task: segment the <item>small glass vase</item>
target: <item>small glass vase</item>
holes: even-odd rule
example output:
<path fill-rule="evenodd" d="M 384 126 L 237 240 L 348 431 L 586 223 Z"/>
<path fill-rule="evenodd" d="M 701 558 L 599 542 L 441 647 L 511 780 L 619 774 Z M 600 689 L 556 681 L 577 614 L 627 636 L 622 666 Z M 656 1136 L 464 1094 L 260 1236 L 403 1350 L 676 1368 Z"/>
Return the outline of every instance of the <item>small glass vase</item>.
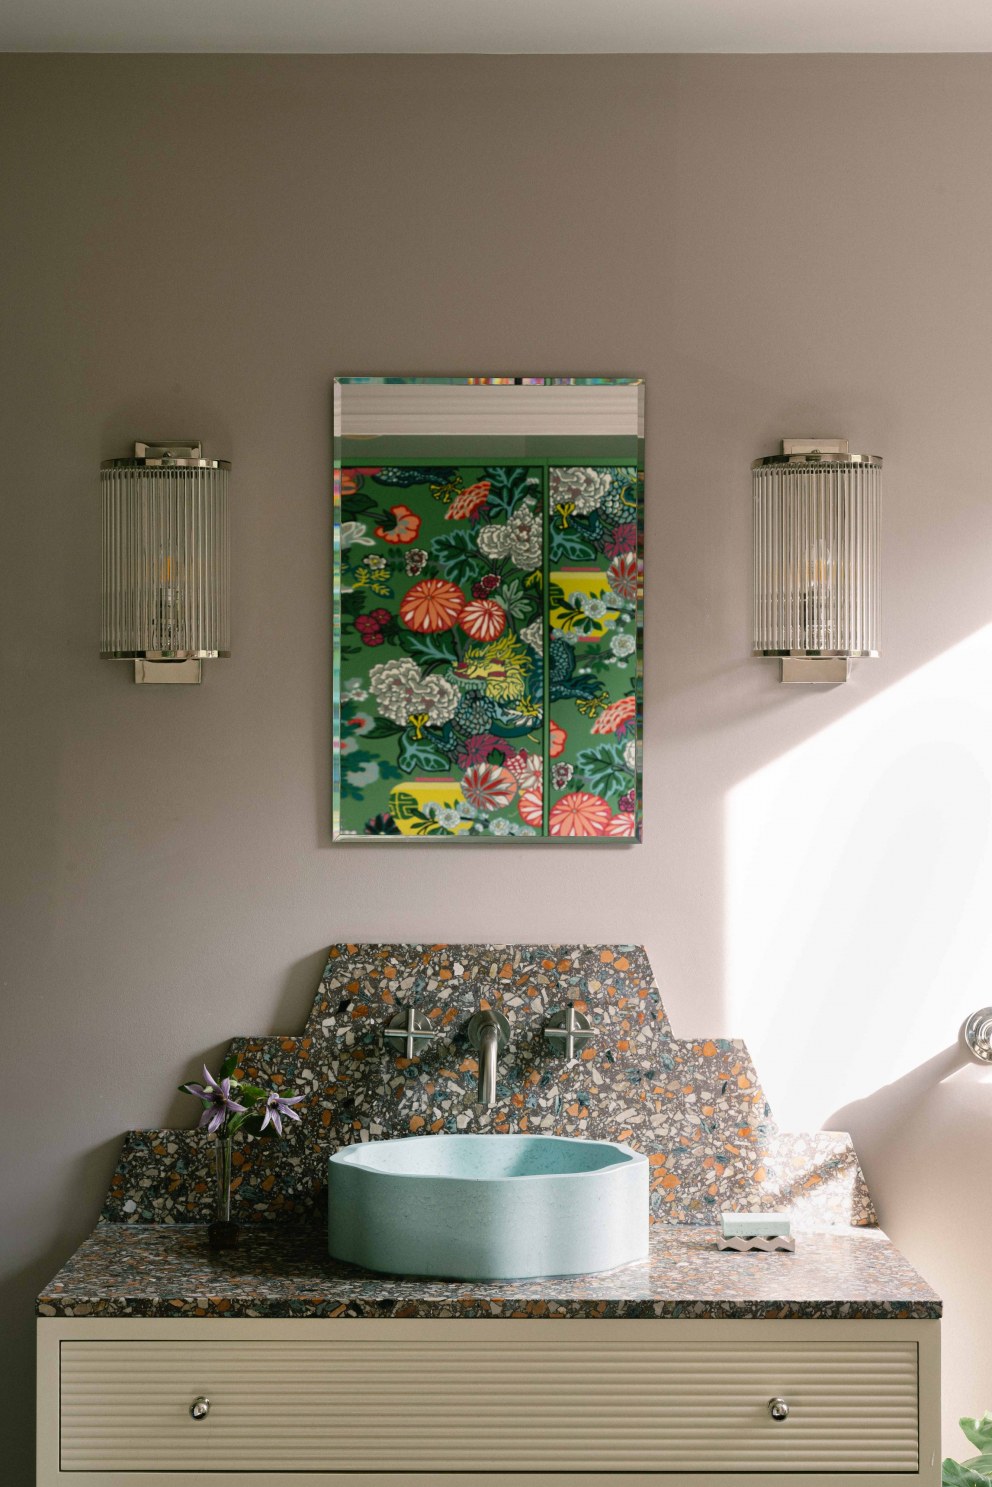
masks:
<path fill-rule="evenodd" d="M 231 1220 L 231 1170 L 233 1137 L 218 1135 L 214 1143 L 215 1180 L 214 1185 L 214 1218 L 208 1229 L 208 1243 L 211 1250 L 223 1250 L 236 1248 L 239 1240 L 239 1225 Z"/>

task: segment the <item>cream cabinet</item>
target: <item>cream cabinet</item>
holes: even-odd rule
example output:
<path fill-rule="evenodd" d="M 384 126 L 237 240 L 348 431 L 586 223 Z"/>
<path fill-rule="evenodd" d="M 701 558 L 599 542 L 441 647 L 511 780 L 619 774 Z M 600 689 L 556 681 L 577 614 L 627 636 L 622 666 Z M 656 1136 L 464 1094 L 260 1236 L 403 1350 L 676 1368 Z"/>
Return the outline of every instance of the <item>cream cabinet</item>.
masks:
<path fill-rule="evenodd" d="M 39 1487 L 233 1487 L 257 1481 L 268 1487 L 391 1487 L 438 1482 L 477 1487 L 529 1487 L 545 1480 L 580 1487 L 609 1482 L 715 1487 L 739 1475 L 746 1487 L 779 1487 L 794 1480 L 830 1487 L 938 1486 L 939 1321 L 591 1319 L 115 1319 L 74 1317 L 39 1320 Z"/>

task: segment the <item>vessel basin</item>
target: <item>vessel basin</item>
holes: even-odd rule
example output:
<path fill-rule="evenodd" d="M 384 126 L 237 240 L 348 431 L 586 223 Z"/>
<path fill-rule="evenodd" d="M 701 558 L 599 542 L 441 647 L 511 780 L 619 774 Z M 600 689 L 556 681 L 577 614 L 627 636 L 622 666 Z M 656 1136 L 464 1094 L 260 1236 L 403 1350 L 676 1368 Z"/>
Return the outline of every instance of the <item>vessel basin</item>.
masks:
<path fill-rule="evenodd" d="M 648 1252 L 648 1164 L 645 1156 L 618 1143 L 543 1135 L 441 1134 L 361 1143 L 337 1150 L 328 1162 L 329 1250 L 333 1257 L 383 1273 L 474 1280 L 500 1280 L 591 1273 L 646 1259 Z"/>

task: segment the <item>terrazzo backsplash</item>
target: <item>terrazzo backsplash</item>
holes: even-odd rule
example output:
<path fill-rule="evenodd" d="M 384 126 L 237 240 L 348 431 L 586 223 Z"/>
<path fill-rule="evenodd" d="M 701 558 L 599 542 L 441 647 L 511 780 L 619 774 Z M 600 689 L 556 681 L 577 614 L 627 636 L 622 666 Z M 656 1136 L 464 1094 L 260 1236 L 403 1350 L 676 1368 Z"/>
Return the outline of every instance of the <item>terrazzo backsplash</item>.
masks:
<path fill-rule="evenodd" d="M 747 1048 L 739 1039 L 675 1040 L 646 953 L 638 946 L 336 944 L 332 946 L 306 1027 L 300 1036 L 234 1039 L 229 1049 L 238 1059 L 237 1076 L 303 1094 L 302 1120 L 281 1139 L 243 1138 L 234 1148 L 234 1207 L 241 1221 L 298 1221 L 324 1215 L 327 1155 L 341 1145 L 389 1137 L 455 1131 L 538 1132 L 624 1141 L 650 1156 L 652 1219 L 659 1223 L 710 1225 L 722 1209 L 789 1209 L 798 1228 L 877 1223 L 850 1137 L 841 1133 L 792 1134 L 778 1131 Z M 212 1139 L 194 1129 L 129 1132 L 103 1210 L 104 1219 L 123 1222 L 200 1223 L 211 1219 Z M 481 1006 L 499 1009 L 511 1024 L 510 1044 L 499 1056 L 496 1108 L 477 1106 L 477 1060 L 465 1034 L 469 1020 Z M 398 1056 L 383 1041 L 384 1028 L 396 1011 L 415 1003 L 439 1035 L 414 1061 Z M 572 1002 L 589 1017 L 595 1040 L 568 1064 L 542 1036 L 549 1017 Z"/>

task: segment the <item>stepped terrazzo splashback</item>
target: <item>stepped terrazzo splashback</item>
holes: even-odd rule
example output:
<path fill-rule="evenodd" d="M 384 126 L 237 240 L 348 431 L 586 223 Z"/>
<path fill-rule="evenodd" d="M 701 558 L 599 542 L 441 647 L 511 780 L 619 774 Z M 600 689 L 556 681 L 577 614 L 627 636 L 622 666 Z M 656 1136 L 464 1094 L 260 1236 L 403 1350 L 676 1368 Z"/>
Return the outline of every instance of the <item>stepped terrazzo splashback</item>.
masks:
<path fill-rule="evenodd" d="M 850 1138 L 842 1133 L 779 1133 L 746 1047 L 739 1039 L 674 1039 L 645 950 L 637 946 L 339 944 L 332 946 L 305 1030 L 300 1036 L 234 1039 L 239 1075 L 305 1095 L 301 1122 L 282 1140 L 244 1138 L 235 1149 L 235 1206 L 240 1220 L 295 1220 L 323 1215 L 328 1152 L 355 1141 L 446 1131 L 541 1132 L 625 1141 L 650 1155 L 652 1217 L 657 1223 L 708 1224 L 721 1209 L 791 1209 L 797 1227 L 877 1222 Z M 105 1205 L 103 1218 L 126 1222 L 206 1222 L 211 1216 L 211 1140 L 198 1130 L 129 1132 Z M 499 1058 L 496 1108 L 476 1106 L 477 1064 L 465 1032 L 472 1013 L 489 1005 L 503 1012 L 511 1026 L 510 1045 Z M 589 1017 L 596 1037 L 577 1060 L 567 1064 L 542 1037 L 547 1019 L 571 1001 Z M 428 1017 L 438 1037 L 416 1060 L 397 1057 L 383 1042 L 383 1029 L 397 1010 L 412 1003 Z"/>

